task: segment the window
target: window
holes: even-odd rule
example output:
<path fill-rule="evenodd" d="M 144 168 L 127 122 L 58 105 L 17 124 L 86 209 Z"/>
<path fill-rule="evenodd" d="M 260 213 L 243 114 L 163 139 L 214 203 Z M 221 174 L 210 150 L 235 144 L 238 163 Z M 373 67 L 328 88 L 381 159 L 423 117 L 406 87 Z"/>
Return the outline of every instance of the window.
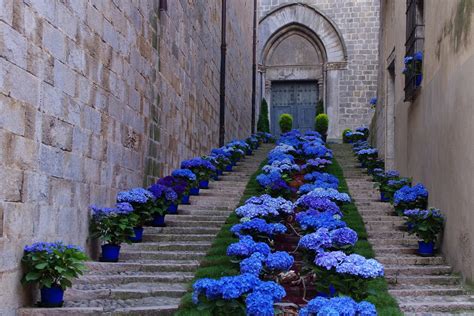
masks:
<path fill-rule="evenodd" d="M 424 5 L 423 0 L 407 0 L 406 21 L 406 57 L 413 57 L 418 53 L 422 53 L 424 44 L 424 32 L 423 9 Z M 405 101 L 411 101 L 414 99 L 416 90 L 420 86 L 422 77 L 421 72 L 421 60 L 418 60 L 419 64 L 411 68 L 420 70 L 418 71 L 407 71 L 405 74 Z"/>

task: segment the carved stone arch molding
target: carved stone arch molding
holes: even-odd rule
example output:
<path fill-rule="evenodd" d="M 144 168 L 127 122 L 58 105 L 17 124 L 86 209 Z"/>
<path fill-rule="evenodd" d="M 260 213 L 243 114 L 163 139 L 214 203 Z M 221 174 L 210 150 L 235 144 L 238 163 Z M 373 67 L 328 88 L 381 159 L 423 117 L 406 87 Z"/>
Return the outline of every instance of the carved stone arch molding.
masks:
<path fill-rule="evenodd" d="M 321 66 L 319 71 L 299 71 L 301 78 L 291 72 L 287 76 L 289 80 L 317 80 L 320 91 L 320 97 L 324 100 L 326 111 L 330 118 L 329 137 L 334 138 L 339 138 L 340 134 L 338 121 L 339 107 L 339 79 L 347 64 L 347 50 L 341 33 L 335 23 L 327 16 L 315 7 L 310 5 L 298 2 L 278 6 L 260 19 L 258 29 L 258 41 L 257 48 L 260 76 L 257 80 L 261 98 L 265 97 L 270 104 L 271 110 L 271 83 L 275 80 L 285 80 L 288 70 L 279 72 L 280 77 L 276 78 L 274 69 L 268 63 L 269 57 L 279 44 L 295 34 L 307 40 L 314 48 L 315 59 L 319 60 Z"/>

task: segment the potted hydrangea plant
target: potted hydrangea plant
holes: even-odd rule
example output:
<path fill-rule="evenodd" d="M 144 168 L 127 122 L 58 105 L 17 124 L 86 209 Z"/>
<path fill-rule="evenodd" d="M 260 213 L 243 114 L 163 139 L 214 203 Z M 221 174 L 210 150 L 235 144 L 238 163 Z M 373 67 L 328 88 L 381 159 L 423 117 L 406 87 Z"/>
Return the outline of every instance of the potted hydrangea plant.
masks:
<path fill-rule="evenodd" d="M 151 225 L 155 227 L 162 227 L 166 226 L 165 223 L 165 216 L 167 212 L 168 207 L 172 204 L 177 202 L 178 196 L 176 192 L 171 188 L 157 183 L 151 186 L 149 190 L 153 194 L 155 198 L 151 212 L 153 217 Z"/>
<path fill-rule="evenodd" d="M 43 307 L 61 307 L 63 303 L 64 292 L 67 288 L 72 286 L 72 280 L 82 275 L 86 268 L 83 262 L 89 259 L 81 248 L 73 245 L 66 245 L 61 242 L 55 242 L 51 243 L 45 242 L 38 242 L 24 248 L 24 253 L 22 261 L 26 268 L 26 272 L 22 279 L 22 284 L 33 283 L 38 283 L 40 288 L 41 298 L 39 305 Z"/>
<path fill-rule="evenodd" d="M 175 177 L 171 176 L 167 176 L 163 178 L 160 178 L 156 183 L 167 187 L 173 190 L 177 195 L 177 200 L 172 202 L 168 207 L 167 213 L 172 214 L 177 214 L 179 201 L 181 201 L 187 195 L 189 199 L 189 189 L 186 181 L 182 178 Z"/>
<path fill-rule="evenodd" d="M 181 163 L 181 168 L 190 170 L 197 176 L 199 183 L 199 189 L 209 189 L 209 180 L 211 175 L 215 174 L 216 170 L 217 170 L 215 166 L 209 161 L 203 158 L 194 158 L 186 160 Z"/>
<path fill-rule="evenodd" d="M 395 192 L 393 201 L 396 211 L 399 215 L 403 215 L 404 210 L 420 208 L 421 209 L 426 209 L 428 202 L 428 192 L 422 184 L 418 184 L 412 187 L 407 185 Z"/>
<path fill-rule="evenodd" d="M 414 234 L 421 239 L 418 243 L 419 247 L 418 252 L 421 256 L 434 256 L 434 245 L 439 235 L 443 228 L 444 218 L 439 209 L 432 208 L 427 210 L 414 209 L 410 210 L 405 210 L 404 214 L 407 218 L 407 226 L 409 226 L 409 233 Z"/>
<path fill-rule="evenodd" d="M 179 178 L 185 180 L 187 184 L 187 190 L 181 199 L 181 204 L 189 204 L 189 195 L 193 194 L 194 195 L 200 194 L 199 193 L 199 188 L 197 182 L 197 177 L 191 170 L 187 169 L 177 169 L 172 172 L 172 176 L 176 178 Z"/>
<path fill-rule="evenodd" d="M 142 241 L 143 231 L 144 230 L 143 225 L 152 219 L 151 209 L 152 210 L 155 198 L 153 194 L 149 191 L 143 188 L 133 188 L 132 190 L 119 192 L 117 196 L 117 203 L 130 203 L 134 210 L 130 215 L 132 217 L 132 221 L 135 222 L 135 226 L 133 227 L 134 235 L 128 238 L 133 242 L 138 243 Z"/>
<path fill-rule="evenodd" d="M 92 212 L 91 228 L 92 236 L 100 239 L 105 243 L 101 246 L 102 250 L 102 255 L 100 260 L 104 262 L 117 262 L 119 258 L 120 249 L 123 242 L 127 243 L 131 242 L 129 237 L 135 235 L 133 229 L 136 224 L 136 218 L 130 215 L 134 210 L 131 204 L 127 203 L 118 203 L 115 208 L 100 208 L 95 206 L 91 206 Z"/>

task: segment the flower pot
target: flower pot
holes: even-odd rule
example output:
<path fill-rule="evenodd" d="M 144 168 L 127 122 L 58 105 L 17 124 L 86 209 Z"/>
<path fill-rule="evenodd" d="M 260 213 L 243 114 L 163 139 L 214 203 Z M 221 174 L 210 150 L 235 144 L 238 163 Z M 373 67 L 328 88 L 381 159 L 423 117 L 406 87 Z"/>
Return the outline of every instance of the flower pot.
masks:
<path fill-rule="evenodd" d="M 138 243 L 142 242 L 143 232 L 143 227 L 135 227 L 133 228 L 134 234 L 134 236 L 130 236 L 129 239 L 132 243 Z"/>
<path fill-rule="evenodd" d="M 226 166 L 225 171 L 230 172 L 232 171 L 233 166 L 234 165 L 230 164 Z"/>
<path fill-rule="evenodd" d="M 415 77 L 415 83 L 416 87 L 419 87 L 421 84 L 423 77 L 423 75 L 421 74 L 417 74 Z"/>
<path fill-rule="evenodd" d="M 119 258 L 120 250 L 120 245 L 106 244 L 101 246 L 102 250 L 102 256 L 100 260 L 100 261 L 105 262 L 118 262 Z"/>
<path fill-rule="evenodd" d="M 164 227 L 166 226 L 165 221 L 165 215 L 155 215 L 152 221 L 151 225 L 154 227 Z"/>
<path fill-rule="evenodd" d="M 250 156 L 251 154 L 252 156 L 252 151 L 253 153 L 252 149 L 248 149 L 246 152 L 246 155 Z"/>
<path fill-rule="evenodd" d="M 64 291 L 61 287 L 52 285 L 54 286 L 50 287 L 51 288 L 43 287 L 40 289 L 41 299 L 41 303 L 40 303 L 42 307 L 62 307 L 64 299 Z"/>
<path fill-rule="evenodd" d="M 223 174 L 223 170 L 218 169 L 217 171 L 217 175 L 219 176 Z"/>
<path fill-rule="evenodd" d="M 178 208 L 178 204 L 176 203 L 174 203 L 170 205 L 169 206 L 167 209 L 167 213 L 172 214 L 177 214 Z"/>
<path fill-rule="evenodd" d="M 418 251 L 419 255 L 428 257 L 434 255 L 434 242 L 429 242 L 427 243 L 423 241 L 419 241 L 418 243 L 419 247 Z"/>
<path fill-rule="evenodd" d="M 194 187 L 190 189 L 190 195 L 197 196 L 199 195 L 199 187 Z"/>
<path fill-rule="evenodd" d="M 202 189 L 209 189 L 209 180 L 203 180 L 199 181 L 199 188 Z"/>
<path fill-rule="evenodd" d="M 186 204 L 190 204 L 190 200 L 189 202 L 190 198 L 189 195 L 183 195 L 183 197 L 181 199 L 181 204 L 188 205 Z"/>
<path fill-rule="evenodd" d="M 380 200 L 383 202 L 389 202 L 390 200 L 390 198 L 384 194 L 386 193 L 382 191 L 380 193 L 381 198 L 380 196 Z"/>

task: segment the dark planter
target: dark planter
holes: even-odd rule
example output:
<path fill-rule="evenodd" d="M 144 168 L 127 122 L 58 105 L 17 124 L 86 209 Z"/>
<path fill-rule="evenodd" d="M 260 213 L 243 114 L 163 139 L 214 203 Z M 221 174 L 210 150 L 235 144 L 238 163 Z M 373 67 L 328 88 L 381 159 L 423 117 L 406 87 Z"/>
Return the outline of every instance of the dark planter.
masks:
<path fill-rule="evenodd" d="M 64 291 L 61 287 L 57 286 L 51 286 L 53 287 L 49 288 L 44 287 L 40 289 L 41 299 L 40 305 L 43 307 L 62 307 L 64 299 Z"/>
<path fill-rule="evenodd" d="M 250 154 L 251 156 L 253 152 L 252 149 L 248 149 L 246 152 L 246 155 L 250 156 Z"/>
<path fill-rule="evenodd" d="M 194 196 L 198 196 L 199 194 L 199 187 L 194 187 L 190 189 L 190 195 Z"/>
<path fill-rule="evenodd" d="M 151 225 L 154 227 L 164 227 L 166 226 L 165 221 L 165 215 L 155 215 L 152 221 Z"/>
<path fill-rule="evenodd" d="M 419 241 L 418 243 L 419 247 L 418 252 L 420 256 L 429 257 L 434 255 L 434 242 L 430 242 L 426 243 L 423 241 Z"/>
<path fill-rule="evenodd" d="M 178 208 L 178 204 L 176 203 L 174 203 L 170 205 L 167 209 L 167 213 L 172 214 L 177 214 Z"/>
<path fill-rule="evenodd" d="M 101 246 L 102 250 L 102 256 L 100 260 L 100 261 L 105 262 L 118 262 L 119 258 L 120 250 L 120 245 L 106 244 Z"/>
<path fill-rule="evenodd" d="M 189 195 L 184 195 L 181 199 L 181 204 L 187 205 L 190 204 L 190 200 L 189 202 L 190 198 Z"/>
<path fill-rule="evenodd" d="M 129 239 L 132 243 L 138 243 L 142 242 L 143 235 L 143 231 L 144 231 L 143 227 L 135 227 L 133 228 L 134 234 L 134 236 L 130 236 Z"/>
<path fill-rule="evenodd" d="M 209 189 L 209 180 L 202 180 L 200 181 L 199 182 L 199 189 Z"/>
<path fill-rule="evenodd" d="M 230 172 L 232 172 L 233 165 L 231 164 L 230 164 L 226 166 L 225 171 Z"/>
<path fill-rule="evenodd" d="M 390 200 L 391 199 L 387 196 L 386 196 L 385 192 L 381 191 L 380 194 L 381 198 L 379 199 L 383 202 L 389 202 Z"/>

